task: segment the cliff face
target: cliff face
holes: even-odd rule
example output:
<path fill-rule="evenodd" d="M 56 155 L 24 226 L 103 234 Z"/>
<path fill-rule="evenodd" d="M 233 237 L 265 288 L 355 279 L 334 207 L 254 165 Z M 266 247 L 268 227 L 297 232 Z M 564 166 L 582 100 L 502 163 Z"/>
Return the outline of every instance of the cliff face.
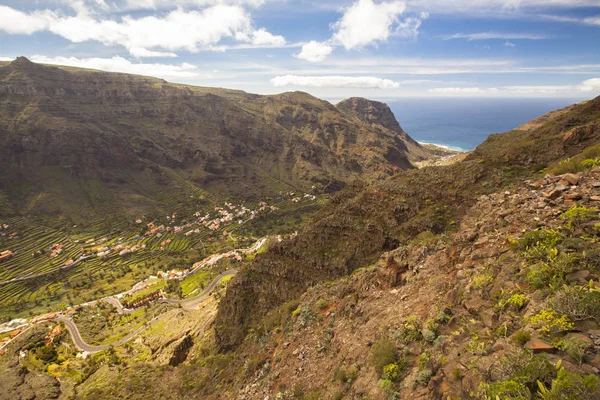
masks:
<path fill-rule="evenodd" d="M 407 134 L 402 128 L 388 105 L 384 103 L 363 98 L 350 98 L 340 102 L 335 106 L 339 109 L 357 116 L 363 122 L 375 128 L 382 127 L 398 134 L 398 141 L 403 149 L 408 152 L 409 158 L 412 162 L 421 161 L 432 156 L 430 151 L 420 145 Z"/>
<path fill-rule="evenodd" d="M 47 181 L 66 180 L 65 185 L 79 187 L 76 191 L 83 208 L 105 206 L 127 209 L 134 197 L 138 199 L 134 207 L 163 207 L 165 202 L 153 194 L 158 192 L 181 193 L 180 185 L 169 178 L 174 172 L 183 180 L 204 189 L 229 196 L 244 197 L 271 195 L 284 188 L 310 191 L 314 185 L 317 191 L 337 190 L 356 178 L 375 181 L 412 166 L 406 137 L 382 126 L 376 128 L 357 117 L 304 93 L 289 93 L 272 96 L 257 96 L 238 91 L 172 85 L 160 79 L 34 64 L 23 57 L 0 68 L 0 156 L 5 162 L 0 182 L 3 197 L 11 199 L 15 213 L 24 204 L 31 211 L 47 212 L 31 202 L 41 196 L 52 200 L 53 210 L 60 213 L 73 208 L 71 198 Z M 91 202 L 90 180 L 101 187 L 102 196 Z"/>

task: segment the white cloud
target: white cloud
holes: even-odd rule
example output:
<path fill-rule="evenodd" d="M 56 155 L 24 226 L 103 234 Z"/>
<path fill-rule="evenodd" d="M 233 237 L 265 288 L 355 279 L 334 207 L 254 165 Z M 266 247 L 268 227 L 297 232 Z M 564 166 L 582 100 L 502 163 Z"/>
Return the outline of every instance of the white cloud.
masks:
<path fill-rule="evenodd" d="M 266 3 L 268 0 L 126 0 L 126 8 L 131 9 L 147 9 L 170 8 L 185 6 L 191 6 L 202 7 L 218 5 L 228 5 L 243 6 L 258 7 Z"/>
<path fill-rule="evenodd" d="M 394 33 L 395 35 L 408 38 L 416 38 L 419 33 L 419 29 L 422 25 L 422 21 L 429 18 L 429 12 L 421 12 L 418 17 L 409 17 L 398 23 Z"/>
<path fill-rule="evenodd" d="M 305 76 L 288 75 L 284 76 L 278 76 L 270 80 L 275 87 L 294 86 L 320 88 L 364 88 L 391 89 L 400 87 L 400 83 L 391 80 L 372 77 L 327 76 Z"/>
<path fill-rule="evenodd" d="M 193 52 L 218 45 L 223 39 L 231 39 L 258 46 L 280 46 L 286 44 L 283 36 L 273 35 L 263 28 L 256 30 L 253 26 L 251 17 L 241 6 L 225 5 L 217 5 L 198 11 L 186 11 L 182 9 L 176 9 L 163 16 L 148 16 L 137 18 L 125 16 L 119 20 L 105 19 L 96 19 L 84 12 L 80 12 L 75 16 L 61 17 L 49 11 L 28 14 L 6 7 L 0 8 L 0 29 L 12 34 L 20 33 L 27 34 L 46 30 L 63 37 L 75 43 L 90 41 L 99 41 L 106 45 L 122 45 L 129 50 L 132 55 L 139 57 L 150 55 L 154 57 L 162 55 L 172 57 L 172 51 L 185 50 Z M 167 54 L 158 50 L 168 50 Z"/>
<path fill-rule="evenodd" d="M 505 47 L 516 47 L 516 44 L 512 43 L 513 42 L 506 41 L 504 44 Z"/>
<path fill-rule="evenodd" d="M 0 61 L 13 61 L 16 59 L 13 57 L 0 57 Z"/>
<path fill-rule="evenodd" d="M 263 28 L 256 31 L 248 33 L 249 32 L 236 32 L 235 38 L 240 41 L 250 43 L 255 46 L 284 46 L 286 42 L 284 37 L 279 35 L 274 35 L 270 33 Z"/>
<path fill-rule="evenodd" d="M 473 13 L 498 15 L 498 13 L 514 13 L 531 9 L 541 9 L 587 7 L 598 7 L 598 0 L 405 0 L 409 9 L 424 10 L 439 13 L 466 13 L 473 15 Z"/>
<path fill-rule="evenodd" d="M 19 11 L 6 6 L 0 5 L 0 29 L 10 34 L 22 34 L 29 35 L 39 31 L 48 29 L 52 21 L 56 20 L 56 15 L 50 11 L 36 11 L 30 14 Z"/>
<path fill-rule="evenodd" d="M 582 90 L 585 91 L 600 91 L 600 78 L 592 78 L 594 79 L 589 79 L 583 82 L 582 85 Z"/>
<path fill-rule="evenodd" d="M 133 63 L 128 60 L 118 56 L 110 58 L 87 58 L 65 57 L 50 57 L 39 55 L 33 55 L 30 60 L 39 63 L 69 66 L 107 71 L 112 72 L 118 72 L 158 77 L 166 79 L 181 78 L 194 78 L 200 76 L 200 72 L 197 66 L 186 63 L 178 65 L 139 63 Z"/>
<path fill-rule="evenodd" d="M 325 60 L 327 56 L 331 54 L 333 50 L 333 48 L 325 43 L 321 43 L 316 41 L 310 41 L 310 42 L 302 46 L 302 51 L 295 57 L 311 62 L 320 62 Z"/>
<path fill-rule="evenodd" d="M 446 88 L 435 88 L 428 90 L 432 93 L 453 94 L 470 94 L 491 93 L 498 92 L 498 88 L 488 88 L 470 87 L 466 88 L 452 87 L 448 87 Z"/>
<path fill-rule="evenodd" d="M 466 39 L 470 41 L 475 40 L 505 39 L 535 40 L 539 40 L 548 39 L 548 36 L 526 33 L 509 33 L 487 32 L 480 33 L 457 33 L 452 35 L 444 36 L 443 39 L 445 40 L 460 39 Z"/>
<path fill-rule="evenodd" d="M 162 52 L 149 50 L 144 48 L 139 48 L 133 47 L 129 49 L 130 54 L 137 58 L 152 57 L 177 57 L 177 54 L 168 52 Z"/>
<path fill-rule="evenodd" d="M 499 88 L 457 87 L 436 88 L 428 90 L 432 93 L 443 94 L 484 94 L 489 93 L 512 94 L 545 94 L 568 93 L 591 92 L 600 92 L 600 78 L 594 78 L 583 81 L 580 85 L 540 85 L 518 86 L 504 86 Z"/>
<path fill-rule="evenodd" d="M 394 25 L 398 23 L 398 17 L 405 11 L 405 3 L 401 1 L 395 0 L 390 2 L 374 3 L 373 0 L 358 0 L 352 6 L 347 9 L 341 19 L 336 23 L 333 26 L 336 31 L 333 36 L 334 40 L 340 43 L 348 50 L 363 47 L 370 44 L 385 41 L 389 38 L 392 33 Z"/>

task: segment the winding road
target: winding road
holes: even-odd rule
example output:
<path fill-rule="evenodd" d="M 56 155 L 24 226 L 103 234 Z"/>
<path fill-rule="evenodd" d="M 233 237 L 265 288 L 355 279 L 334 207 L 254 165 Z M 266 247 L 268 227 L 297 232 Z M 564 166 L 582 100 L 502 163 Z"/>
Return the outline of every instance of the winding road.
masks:
<path fill-rule="evenodd" d="M 160 299 L 159 302 L 163 303 L 181 305 L 182 308 L 186 310 L 195 310 L 199 305 L 209 298 L 212 291 L 220 281 L 229 276 L 234 276 L 237 272 L 237 270 L 232 269 L 226 271 L 222 273 L 213 280 L 202 292 L 195 296 L 188 298 L 180 300 L 172 299 Z"/>
<path fill-rule="evenodd" d="M 103 345 L 90 345 L 84 341 L 75 323 L 70 317 L 60 314 L 54 320 L 64 323 L 71 336 L 76 347 L 83 351 L 90 353 L 95 353 L 106 350 L 111 347 L 122 345 L 130 340 L 146 329 L 149 324 L 157 319 L 157 317 L 137 329 L 126 336 L 112 343 Z M 195 310 L 198 306 L 209 298 L 211 293 L 217 285 L 220 282 L 225 278 L 236 275 L 237 271 L 232 269 L 224 272 L 218 276 L 199 294 L 193 297 L 181 300 L 165 299 L 160 300 L 160 302 L 171 304 L 181 305 L 183 310 Z"/>

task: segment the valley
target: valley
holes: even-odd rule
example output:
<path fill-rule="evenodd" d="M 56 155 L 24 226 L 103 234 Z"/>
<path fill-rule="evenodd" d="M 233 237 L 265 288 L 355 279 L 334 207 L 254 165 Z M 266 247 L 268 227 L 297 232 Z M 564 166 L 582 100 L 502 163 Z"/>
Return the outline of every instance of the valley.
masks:
<path fill-rule="evenodd" d="M 386 104 L 361 98 L 349 98 L 334 105 L 301 92 L 262 96 L 237 91 L 177 85 L 153 78 L 42 65 L 21 58 L 0 67 L 0 156 L 7 167 L 0 174 L 0 383 L 16 399 L 277 399 L 284 400 L 399 399 L 597 399 L 600 394 L 600 252 L 600 97 L 553 112 L 509 132 L 493 135 L 470 153 L 457 154 L 415 142 L 402 128 Z"/>

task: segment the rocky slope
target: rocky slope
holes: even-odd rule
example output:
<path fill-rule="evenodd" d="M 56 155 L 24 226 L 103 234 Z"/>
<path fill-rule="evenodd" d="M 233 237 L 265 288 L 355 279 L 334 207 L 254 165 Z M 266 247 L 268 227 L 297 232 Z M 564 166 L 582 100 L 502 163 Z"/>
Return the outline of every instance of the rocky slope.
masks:
<path fill-rule="evenodd" d="M 423 232 L 442 233 L 457 226 L 466 211 L 480 195 L 492 193 L 505 186 L 513 184 L 550 163 L 579 153 L 587 147 L 600 142 L 600 131 L 592 128 L 600 121 L 600 98 L 596 98 L 530 132 L 516 131 L 492 136 L 467 157 L 465 161 L 451 166 L 426 168 L 397 175 L 380 184 L 350 187 L 331 200 L 328 205 L 315 216 L 312 224 L 308 224 L 297 238 L 275 246 L 233 281 L 221 305 L 216 328 L 217 343 L 224 350 L 233 348 L 242 341 L 248 329 L 257 322 L 273 307 L 295 298 L 315 284 L 347 275 L 357 268 L 365 266 L 388 249 L 395 248 Z"/>
<path fill-rule="evenodd" d="M 364 122 L 352 112 L 341 111 L 332 105 L 304 93 L 289 93 L 272 96 L 258 96 L 237 91 L 173 85 L 158 79 L 121 74 L 39 65 L 22 58 L 0 67 L 0 157 L 4 163 L 0 178 L 0 199 L 14 212 L 21 211 L 64 214 L 97 213 L 106 210 L 138 213 L 142 210 L 168 208 L 174 198 L 190 198 L 184 187 L 195 187 L 225 197 L 256 197 L 275 194 L 284 189 L 331 191 L 339 190 L 354 179 L 373 181 L 386 177 L 401 169 L 412 168 L 411 162 L 427 157 L 428 151 L 415 145 L 405 133 Z"/>
<path fill-rule="evenodd" d="M 466 212 L 455 233 L 423 236 L 382 255 L 369 267 L 336 282 L 316 285 L 303 295 L 297 305 L 299 312 L 288 324 L 265 325 L 267 339 L 254 337 L 241 348 L 262 360 L 275 360 L 264 371 L 253 376 L 236 395 L 238 399 L 295 398 L 291 388 L 302 388 L 303 393 L 319 393 L 319 398 L 378 399 L 395 397 L 417 399 L 492 398 L 528 398 L 539 391 L 537 380 L 548 386 L 559 379 L 554 365 L 561 359 L 564 371 L 581 376 L 589 376 L 589 387 L 579 387 L 579 394 L 554 390 L 554 394 L 573 397 L 547 397 L 592 399 L 600 395 L 600 367 L 600 335 L 598 310 L 583 315 L 584 306 L 593 308 L 600 297 L 597 231 L 591 228 L 600 221 L 600 168 L 585 173 L 555 176 L 529 181 L 515 189 L 481 196 Z M 579 258 L 552 278 L 557 282 L 540 281 L 530 250 L 541 243 L 526 244 L 532 237 L 547 233 L 557 234 L 557 261 L 578 249 Z M 374 348 L 382 341 L 391 343 L 390 362 L 399 368 L 398 376 L 391 379 L 373 367 Z M 586 220 L 570 220 L 573 206 L 590 211 Z M 591 298 L 589 304 L 576 303 L 573 293 Z M 562 322 L 556 322 L 560 311 L 568 317 Z M 520 391 L 524 397 L 513 397 Z M 268 343 L 264 349 L 258 343 Z"/>

